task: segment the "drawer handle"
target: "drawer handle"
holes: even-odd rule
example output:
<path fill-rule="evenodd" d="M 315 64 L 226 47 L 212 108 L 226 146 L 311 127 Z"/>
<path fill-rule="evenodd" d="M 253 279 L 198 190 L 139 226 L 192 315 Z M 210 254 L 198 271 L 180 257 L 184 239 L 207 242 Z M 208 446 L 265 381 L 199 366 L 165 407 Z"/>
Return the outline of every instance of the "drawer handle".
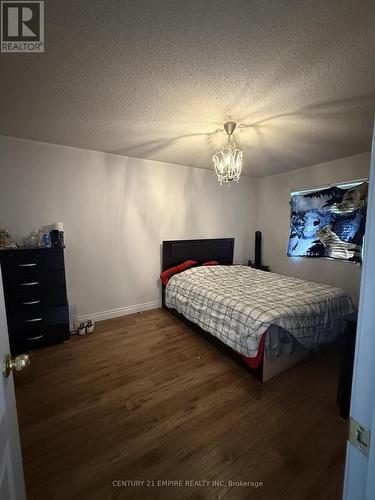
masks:
<path fill-rule="evenodd" d="M 37 281 L 33 282 L 31 282 L 23 283 L 19 284 L 22 286 L 34 286 L 39 285 L 39 282 Z"/>
<path fill-rule="evenodd" d="M 36 300 L 34 301 L 30 301 L 22 302 L 22 305 L 33 305 L 37 304 L 41 302 L 40 300 Z"/>
<path fill-rule="evenodd" d="M 25 323 L 28 323 L 39 322 L 43 320 L 42 318 L 31 318 L 33 319 L 29 319 L 25 320 Z"/>
<path fill-rule="evenodd" d="M 42 333 L 41 335 L 34 337 L 26 337 L 26 340 L 32 341 L 34 340 L 38 340 L 44 337 L 44 336 Z"/>
<path fill-rule="evenodd" d="M 23 264 L 18 264 L 19 267 L 33 267 L 37 266 L 37 263 L 27 263 Z"/>

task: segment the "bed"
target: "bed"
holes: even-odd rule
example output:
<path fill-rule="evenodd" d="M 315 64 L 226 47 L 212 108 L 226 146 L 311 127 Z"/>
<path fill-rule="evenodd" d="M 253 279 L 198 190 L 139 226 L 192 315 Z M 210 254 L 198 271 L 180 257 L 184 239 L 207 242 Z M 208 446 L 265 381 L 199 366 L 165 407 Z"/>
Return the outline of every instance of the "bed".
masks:
<path fill-rule="evenodd" d="M 219 239 L 164 241 L 162 269 L 165 270 L 191 258 L 199 264 L 171 277 L 166 287 L 163 287 L 163 306 L 186 321 L 207 338 L 239 360 L 259 379 L 264 382 L 305 358 L 314 350 L 332 341 L 344 331 L 343 317 L 352 312 L 353 306 L 350 297 L 341 289 L 327 285 L 261 271 L 245 266 L 233 265 L 234 238 Z M 200 266 L 208 260 L 215 260 L 219 264 L 214 266 Z"/>

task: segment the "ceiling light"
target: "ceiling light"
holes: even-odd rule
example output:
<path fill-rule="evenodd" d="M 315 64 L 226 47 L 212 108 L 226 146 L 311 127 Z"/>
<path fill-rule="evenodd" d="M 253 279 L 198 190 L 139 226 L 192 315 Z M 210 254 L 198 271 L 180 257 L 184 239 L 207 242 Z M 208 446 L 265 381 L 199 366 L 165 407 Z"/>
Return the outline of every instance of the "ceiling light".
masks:
<path fill-rule="evenodd" d="M 216 174 L 221 185 L 224 183 L 238 182 L 240 177 L 242 168 L 243 152 L 237 148 L 235 144 L 231 139 L 232 134 L 236 127 L 236 123 L 231 121 L 224 124 L 224 128 L 228 136 L 228 143 L 224 148 L 213 156 L 213 161 Z"/>

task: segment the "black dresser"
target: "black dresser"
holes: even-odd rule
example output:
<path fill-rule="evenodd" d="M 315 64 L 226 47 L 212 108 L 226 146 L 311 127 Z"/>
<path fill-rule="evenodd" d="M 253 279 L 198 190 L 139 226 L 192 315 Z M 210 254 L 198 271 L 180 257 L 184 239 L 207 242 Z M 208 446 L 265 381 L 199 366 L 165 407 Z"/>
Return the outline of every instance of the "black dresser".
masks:
<path fill-rule="evenodd" d="M 358 311 L 356 311 L 350 315 L 345 317 L 346 327 L 344 334 L 342 337 L 342 357 L 339 381 L 337 392 L 337 401 L 339 406 L 340 416 L 347 420 L 350 412 L 351 395 L 353 372 L 355 352 L 356 335 L 358 315 Z"/>
<path fill-rule="evenodd" d="M 16 355 L 40 347 L 61 342 L 69 338 L 69 317 L 65 277 L 64 250 L 60 248 L 34 248 L 30 249 L 12 249 L 0 251 L 0 258 L 3 280 L 11 354 Z"/>

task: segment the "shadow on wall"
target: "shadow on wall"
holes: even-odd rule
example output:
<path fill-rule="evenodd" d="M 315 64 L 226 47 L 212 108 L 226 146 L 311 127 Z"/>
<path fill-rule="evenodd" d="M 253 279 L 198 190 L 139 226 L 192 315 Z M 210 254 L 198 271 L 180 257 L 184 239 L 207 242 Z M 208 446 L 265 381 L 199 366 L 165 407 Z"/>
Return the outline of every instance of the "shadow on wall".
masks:
<path fill-rule="evenodd" d="M 121 208 L 116 214 L 111 206 L 109 212 L 114 214 L 117 219 L 116 238 L 119 242 L 115 246 L 122 249 L 124 255 L 135 257 L 131 262 L 120 254 L 116 260 L 124 263 L 123 270 L 112 269 L 112 273 L 123 272 L 127 282 L 135 282 L 149 281 L 151 268 L 157 285 L 160 271 L 159 262 L 154 258 L 156 250 L 163 239 L 177 239 L 190 236 L 205 235 L 209 226 L 210 213 L 205 211 L 205 217 L 201 217 L 200 209 L 205 202 L 205 188 L 202 183 L 202 175 L 210 175 L 198 170 L 186 168 L 175 169 L 173 165 L 159 165 L 156 174 L 154 165 L 144 165 L 140 168 L 140 160 L 124 158 L 124 165 L 122 174 L 118 179 L 118 194 L 121 200 Z M 108 165 L 108 176 L 110 176 L 111 166 Z M 146 300 L 140 296 L 139 301 Z"/>
<path fill-rule="evenodd" d="M 210 172 L 167 164 L 154 165 L 137 159 L 125 158 L 120 160 L 116 157 L 117 165 L 113 166 L 110 161 L 106 164 L 108 185 L 107 190 L 114 199 L 103 200 L 102 205 L 111 221 L 111 233 L 101 235 L 104 242 L 111 242 L 112 261 L 107 263 L 107 274 L 110 280 L 122 279 L 127 283 L 137 283 L 137 289 L 142 289 L 138 284 L 149 283 L 152 276 L 152 283 L 157 287 L 160 271 L 160 260 L 155 258 L 155 253 L 163 240 L 221 237 L 236 237 L 238 242 L 236 253 L 243 254 L 243 245 L 241 235 L 246 234 L 248 220 L 239 220 L 234 224 L 236 214 L 243 214 L 247 201 L 243 194 L 248 193 L 246 183 L 223 188 L 218 184 L 214 175 Z M 148 297 L 133 297 L 138 292 L 127 288 L 123 293 L 131 293 L 133 302 L 142 303 L 154 299 L 155 295 Z M 122 303 L 127 303 L 125 295 Z M 119 169 L 119 160 L 123 166 Z"/>

